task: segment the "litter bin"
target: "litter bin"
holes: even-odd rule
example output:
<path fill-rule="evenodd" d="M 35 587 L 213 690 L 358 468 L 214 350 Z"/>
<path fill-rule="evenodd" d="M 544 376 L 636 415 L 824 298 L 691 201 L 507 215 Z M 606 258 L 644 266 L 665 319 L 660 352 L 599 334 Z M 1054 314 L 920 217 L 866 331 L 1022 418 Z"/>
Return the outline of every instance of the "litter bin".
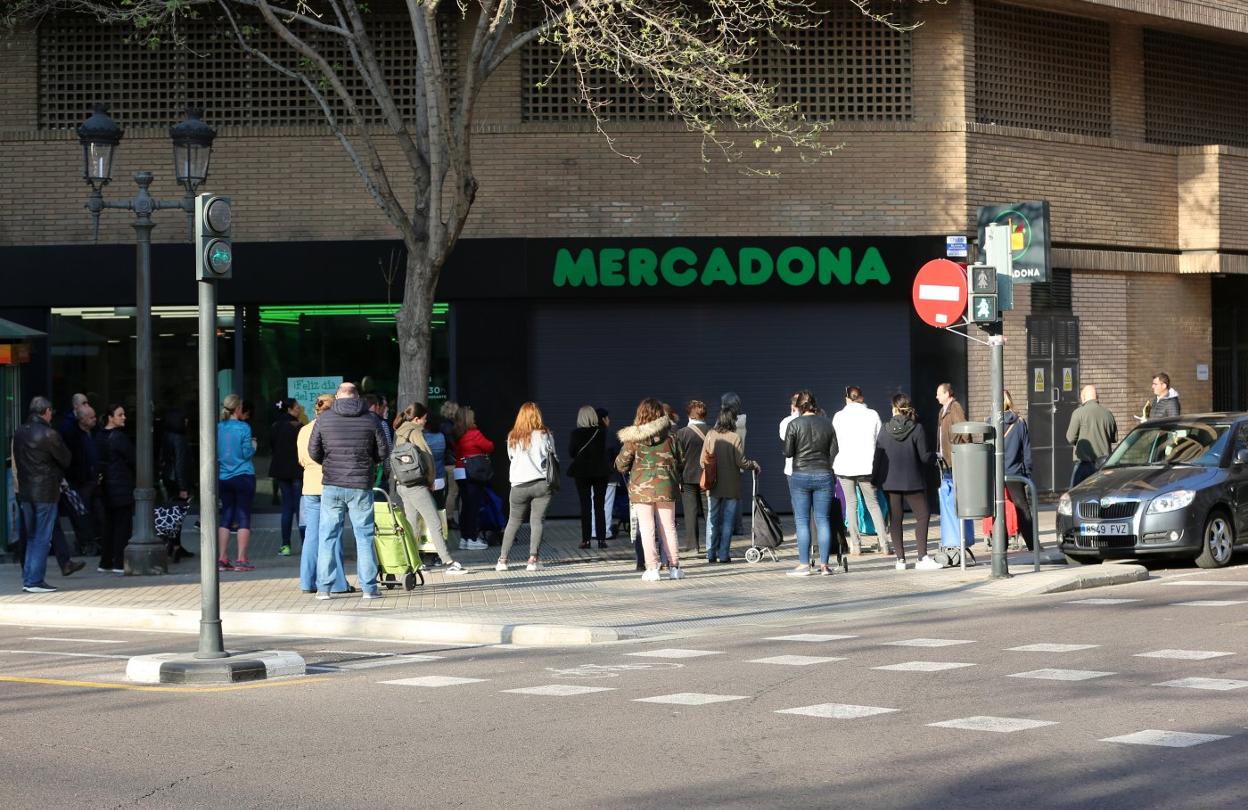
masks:
<path fill-rule="evenodd" d="M 963 422 L 952 425 L 952 435 L 969 437 L 968 443 L 953 444 L 953 478 L 958 517 L 976 519 L 993 516 L 995 509 L 995 498 L 993 490 L 995 462 L 994 429 L 990 424 L 978 422 Z"/>

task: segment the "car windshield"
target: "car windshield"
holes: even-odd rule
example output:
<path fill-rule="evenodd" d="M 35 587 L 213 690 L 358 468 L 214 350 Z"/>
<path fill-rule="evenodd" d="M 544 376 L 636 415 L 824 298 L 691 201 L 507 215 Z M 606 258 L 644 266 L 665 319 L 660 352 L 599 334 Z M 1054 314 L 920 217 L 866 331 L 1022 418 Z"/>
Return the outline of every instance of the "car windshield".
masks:
<path fill-rule="evenodd" d="M 1224 423 L 1190 422 L 1140 426 L 1134 429 L 1107 459 L 1104 467 L 1115 467 L 1182 464 L 1204 466 L 1217 466 L 1224 455 L 1232 425 Z"/>

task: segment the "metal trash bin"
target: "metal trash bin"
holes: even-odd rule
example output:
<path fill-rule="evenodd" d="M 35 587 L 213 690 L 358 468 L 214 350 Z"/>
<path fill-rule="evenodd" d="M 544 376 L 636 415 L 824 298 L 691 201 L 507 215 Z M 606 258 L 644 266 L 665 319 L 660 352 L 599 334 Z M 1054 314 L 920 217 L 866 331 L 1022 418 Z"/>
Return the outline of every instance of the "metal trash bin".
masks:
<path fill-rule="evenodd" d="M 958 518 L 976 519 L 994 516 L 995 509 L 994 479 L 995 461 L 994 429 L 990 424 L 979 422 L 962 422 L 953 425 L 951 431 L 954 436 L 969 436 L 969 442 L 953 444 L 953 478 Z"/>

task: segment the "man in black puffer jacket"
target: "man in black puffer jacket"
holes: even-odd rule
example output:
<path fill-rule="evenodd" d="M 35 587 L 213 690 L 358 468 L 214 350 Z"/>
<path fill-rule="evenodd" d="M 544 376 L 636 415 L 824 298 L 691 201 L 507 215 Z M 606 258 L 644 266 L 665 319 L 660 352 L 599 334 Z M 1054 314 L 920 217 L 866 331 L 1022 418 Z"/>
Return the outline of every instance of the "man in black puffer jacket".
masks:
<path fill-rule="evenodd" d="M 57 514 L 57 505 L 60 498 L 60 483 L 71 460 L 71 454 L 59 433 L 50 426 L 53 412 L 50 401 L 40 395 L 31 400 L 28 421 L 16 430 L 13 437 L 13 452 L 17 481 L 16 499 L 19 503 L 26 536 L 26 543 L 22 573 L 24 593 L 48 593 L 57 590 L 45 581 L 47 558 Z"/>
<path fill-rule="evenodd" d="M 333 406 L 315 419 L 309 440 L 308 455 L 322 466 L 323 481 L 318 543 L 317 599 L 330 599 L 335 575 L 330 566 L 331 561 L 338 558 L 344 516 L 349 514 L 355 536 L 357 556 L 357 578 L 365 599 L 381 598 L 377 582 L 377 562 L 373 546 L 374 528 L 373 500 L 371 490 L 376 466 L 386 457 L 387 443 L 377 420 L 372 416 L 353 383 L 344 383 L 337 389 Z"/>

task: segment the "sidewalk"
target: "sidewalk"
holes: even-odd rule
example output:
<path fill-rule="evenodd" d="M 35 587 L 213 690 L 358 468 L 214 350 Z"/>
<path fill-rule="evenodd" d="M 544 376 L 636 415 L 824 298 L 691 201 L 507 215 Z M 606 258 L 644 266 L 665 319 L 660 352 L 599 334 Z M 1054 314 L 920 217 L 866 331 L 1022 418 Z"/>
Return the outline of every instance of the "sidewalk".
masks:
<path fill-rule="evenodd" d="M 382 600 L 364 601 L 357 594 L 320 602 L 298 590 L 298 545 L 292 558 L 277 557 L 278 532 L 262 526 L 254 535 L 251 555 L 256 572 L 221 574 L 221 602 L 226 633 L 345 635 L 474 643 L 576 644 L 740 625 L 785 626 L 827 617 L 946 604 L 967 599 L 1007 598 L 1147 578 L 1140 566 L 1044 566 L 1041 574 L 1033 574 L 1028 552 L 1012 554 L 1010 581 L 990 581 L 989 553 L 981 541 L 975 548 L 979 566 L 928 572 L 894 570 L 893 558 L 871 553 L 849 558 L 851 571 L 828 577 L 787 577 L 797 560 L 791 534 L 779 551 L 780 562 L 745 563 L 742 554 L 749 541 L 738 538 L 733 545 L 733 565 L 708 565 L 701 554 L 683 562 L 687 577 L 682 582 L 641 583 L 630 544 L 618 537 L 607 550 L 580 550 L 578 520 L 555 520 L 547 523 L 540 571 L 526 573 L 527 526 L 517 539 L 509 572 L 493 571 L 498 550 L 452 551 L 471 572 L 463 576 L 445 577 L 441 568 L 426 569 L 426 584 L 411 592 L 388 590 Z M 69 578 L 52 577 L 60 592 L 44 595 L 20 594 L 16 566 L 0 567 L 7 592 L 0 596 L 0 622 L 196 630 L 200 614 L 199 557 L 179 563 L 172 574 L 154 579 L 97 574 L 93 565 Z M 1041 541 L 1052 550 L 1054 512 L 1040 512 Z M 193 515 L 183 537 L 184 546 L 197 549 Z M 907 546 L 913 550 L 912 522 L 906 521 Z M 348 573 L 354 583 L 354 562 L 348 561 Z"/>

